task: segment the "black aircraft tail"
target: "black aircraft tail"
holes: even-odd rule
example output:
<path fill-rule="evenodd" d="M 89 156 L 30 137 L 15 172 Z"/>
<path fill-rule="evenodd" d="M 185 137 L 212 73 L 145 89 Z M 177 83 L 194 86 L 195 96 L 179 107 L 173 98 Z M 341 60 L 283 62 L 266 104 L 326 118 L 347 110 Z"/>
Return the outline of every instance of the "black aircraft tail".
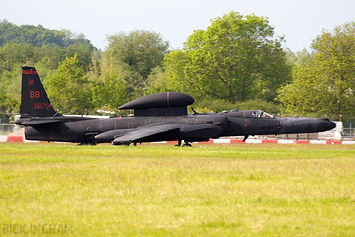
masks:
<path fill-rule="evenodd" d="M 27 66 L 22 66 L 22 85 L 21 104 L 20 108 L 21 118 L 46 117 L 51 117 L 60 116 L 54 109 L 48 98 L 43 86 L 37 73 L 35 68 Z"/>

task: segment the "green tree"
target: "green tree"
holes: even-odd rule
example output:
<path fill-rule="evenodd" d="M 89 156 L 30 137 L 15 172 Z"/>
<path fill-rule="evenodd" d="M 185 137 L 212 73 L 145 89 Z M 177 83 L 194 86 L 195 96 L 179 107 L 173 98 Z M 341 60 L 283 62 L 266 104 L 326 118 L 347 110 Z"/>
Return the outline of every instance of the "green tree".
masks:
<path fill-rule="evenodd" d="M 308 63 L 313 61 L 315 56 L 313 50 L 312 52 L 306 51 L 308 50 L 304 48 L 296 53 L 293 52 L 289 49 L 286 50 L 286 54 L 287 60 L 289 64 L 298 66 L 301 65 L 305 66 Z"/>
<path fill-rule="evenodd" d="M 89 40 L 85 39 L 84 34 L 77 34 L 73 33 L 68 30 L 60 30 L 62 31 L 45 29 L 40 25 L 37 26 L 27 25 L 18 26 L 5 20 L 0 21 L 0 75 L 4 70 L 11 71 L 14 65 L 18 63 L 22 65 L 26 64 L 28 65 L 32 63 L 32 65 L 38 62 L 46 55 L 51 61 L 51 69 L 56 69 L 63 60 L 68 57 L 73 57 L 76 52 L 80 63 L 86 71 L 90 67 L 91 61 L 91 54 L 96 50 L 90 42 Z"/>
<path fill-rule="evenodd" d="M 261 100 L 250 100 L 242 102 L 233 103 L 229 101 L 220 99 L 217 99 L 209 100 L 206 99 L 201 101 L 196 101 L 192 107 L 196 109 L 197 111 L 201 113 L 205 112 L 209 113 L 212 112 L 216 112 L 229 111 L 233 109 L 246 110 L 253 110 L 255 109 L 264 111 L 271 114 L 276 114 L 280 113 L 281 109 L 282 108 L 274 103 Z"/>
<path fill-rule="evenodd" d="M 65 57 L 72 57 L 76 54 L 79 61 L 79 64 L 86 70 L 88 69 L 91 64 L 91 55 L 93 52 L 91 49 L 90 45 L 81 43 L 82 42 L 77 42 L 73 44 L 62 50 L 65 50 Z"/>
<path fill-rule="evenodd" d="M 20 43 L 22 44 L 7 44 L 2 47 L 0 47 L 0 72 L 6 71 L 10 71 L 13 69 L 14 65 L 19 64 L 23 65 L 27 63 L 32 62 L 34 63 L 39 61 L 44 55 L 39 49 L 34 46 L 30 44 L 24 44 Z"/>
<path fill-rule="evenodd" d="M 329 103 L 332 99 L 328 93 L 324 93 L 328 91 L 328 87 L 323 77 L 317 77 L 317 69 L 315 68 L 313 63 L 307 63 L 309 64 L 295 66 L 294 68 L 292 78 L 293 78 L 293 82 L 280 88 L 279 100 L 284 106 L 286 110 L 285 112 L 300 114 L 307 114 L 311 113 L 324 114 L 328 114 L 332 112 L 329 109 Z"/>
<path fill-rule="evenodd" d="M 0 20 L 0 46 L 7 44 L 12 44 L 27 43 L 39 47 L 49 44 L 50 45 L 56 45 L 63 48 L 67 47 L 76 43 L 86 44 L 90 46 L 90 51 L 95 49 L 92 45 L 89 40 L 85 39 L 84 35 L 81 33 L 78 34 L 70 32 L 69 30 L 51 30 L 47 29 L 40 25 L 36 26 L 30 25 L 24 25 L 18 26 L 9 22 L 6 20 Z"/>
<path fill-rule="evenodd" d="M 53 69 L 52 68 L 52 62 L 48 56 L 44 56 L 41 60 L 34 64 L 35 67 L 38 73 L 42 83 L 45 84 L 47 76 L 51 73 Z"/>
<path fill-rule="evenodd" d="M 8 123 L 14 114 L 15 113 L 19 112 L 20 103 L 21 99 L 21 74 L 20 65 L 15 65 L 12 71 L 5 71 L 1 74 L 0 87 L 0 118 L 3 123 Z"/>
<path fill-rule="evenodd" d="M 90 68 L 91 63 L 91 55 L 96 51 L 90 51 L 89 46 L 85 44 L 80 43 L 76 43 L 66 48 L 62 48 L 56 45 L 52 46 L 48 45 L 44 45 L 40 47 L 34 46 L 30 44 L 19 43 L 21 44 L 7 44 L 0 48 L 0 73 L 7 71 L 11 71 L 16 64 L 25 65 L 31 65 L 35 64 L 47 57 L 51 63 L 46 65 L 52 69 L 56 69 L 64 59 L 68 57 L 73 57 L 77 52 L 79 63 L 86 69 Z"/>
<path fill-rule="evenodd" d="M 105 74 L 103 80 L 94 80 L 92 87 L 92 95 L 94 107 L 109 111 L 117 111 L 118 107 L 126 102 L 126 92 L 122 76 L 123 75 L 118 73 L 111 67 Z"/>
<path fill-rule="evenodd" d="M 16 64 L 11 71 L 3 71 L 1 75 L 0 84 L 0 118 L 3 123 L 8 123 L 15 113 L 19 112 L 20 103 L 21 99 L 21 78 L 22 78 L 21 74 L 20 65 Z"/>
<path fill-rule="evenodd" d="M 79 61 L 76 54 L 71 58 L 66 58 L 63 62 L 53 74 L 48 75 L 45 85 L 47 89 L 48 97 L 50 98 L 51 102 L 55 108 L 60 110 L 60 112 L 74 114 L 83 114 L 87 108 L 87 110 L 92 109 L 91 96 L 91 91 L 90 84 L 88 78 L 85 74 L 82 66 L 80 66 Z"/>
<path fill-rule="evenodd" d="M 316 53 L 316 61 L 315 66 L 327 80 L 327 84 L 329 85 L 329 92 L 336 101 L 334 105 L 336 114 L 345 113 L 350 113 L 354 114 L 354 106 L 355 74 L 355 22 L 351 22 L 334 28 L 333 32 L 323 31 L 321 35 L 317 37 L 312 46 Z"/>
<path fill-rule="evenodd" d="M 20 102 L 21 96 L 21 90 L 22 76 L 20 66 L 20 64 L 16 64 L 11 71 L 4 71 L 1 76 L 0 85 L 0 91 L 1 91 L 9 98 L 18 102 Z M 18 105 L 11 109 L 16 111 L 16 108 L 19 108 L 19 105 Z"/>
<path fill-rule="evenodd" d="M 293 80 L 291 84 L 282 88 L 280 91 L 279 99 L 285 106 L 288 112 L 298 112 L 303 113 L 308 112 L 334 114 L 354 114 L 355 98 L 354 94 L 355 88 L 355 22 L 350 22 L 343 25 L 335 27 L 332 32 L 325 30 L 314 41 L 312 45 L 315 55 L 312 61 L 300 66 L 293 74 Z"/>
<path fill-rule="evenodd" d="M 168 51 L 169 45 L 168 41 L 164 41 L 161 35 L 152 31 L 135 30 L 127 33 L 121 32 L 107 37 L 109 43 L 108 47 L 104 54 L 105 54 L 107 59 L 111 60 L 111 64 L 118 64 L 126 70 L 126 74 L 125 78 L 128 95 L 131 98 L 143 95 L 143 89 L 145 85 L 145 81 L 153 68 L 161 65 L 165 55 Z"/>
<path fill-rule="evenodd" d="M 16 108 L 16 104 L 20 103 L 19 102 L 15 97 L 6 95 L 6 94 L 1 91 L 0 92 L 0 117 L 1 123 L 9 123 L 14 114 L 13 108 Z"/>
<path fill-rule="evenodd" d="M 144 92 L 145 95 L 156 93 L 166 92 L 173 91 L 173 89 L 170 84 L 170 81 L 165 70 L 162 67 L 158 66 L 154 68 L 153 68 L 150 75 L 149 75 L 147 81 L 146 79 L 146 84 Z"/>
<path fill-rule="evenodd" d="M 267 18 L 259 17 L 252 15 L 243 16 L 236 12 L 231 12 L 221 18 L 219 17 L 213 20 L 211 26 L 204 30 L 198 30 L 193 33 L 184 44 L 184 49 L 171 52 L 165 59 L 165 67 L 177 90 L 194 94 L 201 97 L 218 98 L 233 102 L 238 101 L 243 101 L 256 98 L 260 98 L 268 100 L 273 100 L 276 96 L 276 88 L 285 83 L 290 79 L 290 68 L 286 61 L 285 53 L 281 47 L 284 38 L 273 38 L 274 34 L 274 28 L 270 26 Z"/>

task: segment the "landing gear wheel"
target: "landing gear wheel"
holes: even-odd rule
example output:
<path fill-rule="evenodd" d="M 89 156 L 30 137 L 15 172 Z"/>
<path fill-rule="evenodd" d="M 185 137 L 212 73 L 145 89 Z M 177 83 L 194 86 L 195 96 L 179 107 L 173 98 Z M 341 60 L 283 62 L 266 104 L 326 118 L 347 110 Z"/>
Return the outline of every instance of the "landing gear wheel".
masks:
<path fill-rule="evenodd" d="M 96 143 L 95 136 L 98 134 L 96 133 L 89 133 L 85 134 L 85 141 L 80 143 L 82 144 L 80 145 L 89 145 L 93 146 L 97 145 L 97 141 Z"/>
<path fill-rule="evenodd" d="M 190 143 L 186 142 L 182 147 L 193 147 Z"/>

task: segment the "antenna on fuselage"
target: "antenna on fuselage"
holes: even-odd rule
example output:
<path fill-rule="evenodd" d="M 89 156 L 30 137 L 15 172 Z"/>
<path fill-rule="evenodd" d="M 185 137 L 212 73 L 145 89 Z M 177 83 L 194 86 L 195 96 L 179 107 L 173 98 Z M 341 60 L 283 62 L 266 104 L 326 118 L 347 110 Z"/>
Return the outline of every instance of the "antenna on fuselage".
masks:
<path fill-rule="evenodd" d="M 192 106 L 191 108 L 194 113 L 195 114 L 199 114 Z"/>

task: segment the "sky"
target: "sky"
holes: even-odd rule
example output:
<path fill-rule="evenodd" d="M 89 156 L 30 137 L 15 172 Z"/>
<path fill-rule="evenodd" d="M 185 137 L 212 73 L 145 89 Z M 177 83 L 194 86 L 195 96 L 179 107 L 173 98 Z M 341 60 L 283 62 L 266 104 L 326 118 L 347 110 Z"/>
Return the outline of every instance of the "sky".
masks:
<path fill-rule="evenodd" d="M 40 25 L 48 29 L 66 29 L 76 33 L 83 33 L 97 49 L 105 50 L 108 44 L 105 37 L 120 32 L 128 32 L 134 30 L 148 30 L 161 34 L 164 40 L 169 41 L 171 49 L 182 49 L 183 44 L 194 31 L 199 29 L 206 30 L 211 24 L 211 20 L 233 11 L 238 12 L 243 15 L 248 15 L 253 13 L 257 16 L 267 17 L 270 25 L 274 27 L 276 36 L 285 36 L 286 42 L 283 46 L 288 48 L 295 52 L 305 49 L 309 50 L 313 40 L 325 30 L 332 31 L 334 27 L 355 20 L 355 0 L 349 0 L 149 0 L 84 0 L 0 0 L 0 20 L 6 20 L 17 25 Z"/>

